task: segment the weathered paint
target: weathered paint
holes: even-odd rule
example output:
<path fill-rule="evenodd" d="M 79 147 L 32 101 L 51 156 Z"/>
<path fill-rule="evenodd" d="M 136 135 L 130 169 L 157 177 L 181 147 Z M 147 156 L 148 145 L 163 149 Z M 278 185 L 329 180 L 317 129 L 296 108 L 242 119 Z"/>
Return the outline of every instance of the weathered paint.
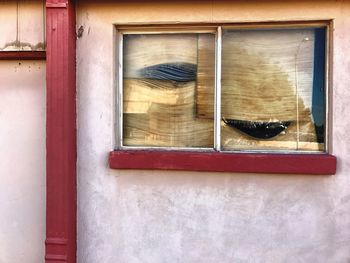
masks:
<path fill-rule="evenodd" d="M 78 142 L 78 263 L 105 262 L 318 262 L 350 262 L 350 176 L 350 137 L 346 130 L 350 123 L 350 119 L 345 117 L 350 110 L 350 92 L 348 88 L 350 67 L 350 37 L 348 30 L 350 23 L 350 3 L 346 1 L 296 1 L 236 1 L 231 3 L 215 1 L 186 1 L 178 2 L 142 1 L 96 2 L 80 1 L 78 5 L 77 28 L 83 26 L 84 32 L 77 42 Z M 334 47 L 332 93 L 333 102 L 332 115 L 332 152 L 338 159 L 336 176 L 310 176 L 189 172 L 169 171 L 111 170 L 108 165 L 108 154 L 114 147 L 114 132 L 115 44 L 113 24 L 138 23 L 244 22 L 306 20 L 314 20 L 334 19 Z"/>
<path fill-rule="evenodd" d="M 26 1 L 21 0 L 17 1 L 0 1 L 0 51 L 17 51 L 21 50 L 28 51 L 40 51 L 45 50 L 45 40 L 44 28 L 45 22 L 44 1 L 40 0 L 32 0 Z"/>
<path fill-rule="evenodd" d="M 328 175 L 335 174 L 336 170 L 336 158 L 328 154 L 290 154 L 234 153 L 212 152 L 183 152 L 179 151 L 171 152 L 167 151 L 133 150 L 117 150 L 111 152 L 109 156 L 109 164 L 112 169 L 132 169 L 155 170 L 203 171 L 204 172 L 231 172 L 262 173 L 268 173 L 275 174 L 279 173 L 288 174 L 299 174 Z"/>
<path fill-rule="evenodd" d="M 0 193 L 0 263 L 19 263 L 23 262 L 34 263 L 42 262 L 44 257 L 45 223 L 45 199 L 46 195 L 45 162 L 45 115 L 46 110 L 45 103 L 45 61 L 22 61 L 0 61 Z"/>
<path fill-rule="evenodd" d="M 46 221 L 45 262 L 49 263 L 54 263 L 60 261 L 71 263 L 76 262 L 76 162 L 77 158 L 76 147 L 76 74 L 75 9 L 75 5 L 73 1 L 58 1 L 47 0 L 46 5 L 47 21 L 46 25 L 47 45 L 47 67 L 46 76 L 47 98 L 46 139 L 47 162 L 46 169 L 47 188 Z"/>
<path fill-rule="evenodd" d="M 45 51 L 1 51 L 0 54 L 0 60 L 44 60 L 46 56 L 46 55 Z"/>

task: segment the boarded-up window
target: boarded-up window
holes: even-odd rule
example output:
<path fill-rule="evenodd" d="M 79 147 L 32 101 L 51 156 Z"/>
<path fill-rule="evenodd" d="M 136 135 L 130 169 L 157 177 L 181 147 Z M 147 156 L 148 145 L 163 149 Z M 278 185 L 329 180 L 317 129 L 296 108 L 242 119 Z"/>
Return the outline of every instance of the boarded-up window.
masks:
<path fill-rule="evenodd" d="M 325 151 L 326 97 L 326 36 L 327 28 L 323 26 L 295 28 L 268 28 L 240 29 L 225 26 L 211 28 L 211 32 L 164 30 L 147 30 L 134 32 L 120 31 L 120 58 L 119 85 L 121 105 L 120 134 L 121 147 L 161 147 L 187 149 L 202 149 L 222 151 L 260 150 Z"/>

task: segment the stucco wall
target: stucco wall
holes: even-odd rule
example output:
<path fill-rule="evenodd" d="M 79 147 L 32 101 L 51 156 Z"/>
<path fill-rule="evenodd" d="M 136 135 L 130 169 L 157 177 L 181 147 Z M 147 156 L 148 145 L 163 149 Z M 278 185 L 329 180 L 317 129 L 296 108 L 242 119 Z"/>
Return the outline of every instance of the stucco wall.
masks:
<path fill-rule="evenodd" d="M 44 44 L 45 34 L 44 30 L 45 26 L 44 20 L 45 14 L 45 8 L 43 0 L 20 0 L 16 1 L 0 1 L 0 51 L 32 50 L 45 50 Z"/>
<path fill-rule="evenodd" d="M 0 193 L 0 263 L 20 263 L 24 262 L 33 263 L 43 262 L 44 256 L 46 187 L 45 170 L 45 118 L 46 114 L 45 99 L 45 61 L 0 61 Z"/>
<path fill-rule="evenodd" d="M 151 3 L 126 1 L 90 3 L 86 1 L 79 1 L 77 13 L 77 27 L 84 26 L 83 36 L 77 40 L 78 139 L 78 263 L 115 262 L 321 262 L 350 262 L 350 136 L 347 132 L 350 122 L 346 116 L 350 109 L 350 91 L 348 87 L 350 80 L 350 31 L 350 3 L 346 1 L 265 1 L 237 1 L 230 3 L 197 1 L 193 2 L 157 1 Z M 334 19 L 333 94 L 333 129 L 332 138 L 333 152 L 338 158 L 338 170 L 335 176 L 268 175 L 158 171 L 133 171 L 111 170 L 108 166 L 108 153 L 114 146 L 114 48 L 113 23 L 174 22 L 205 22 L 228 21 L 233 22 L 287 20 L 300 20 L 304 19 Z"/>

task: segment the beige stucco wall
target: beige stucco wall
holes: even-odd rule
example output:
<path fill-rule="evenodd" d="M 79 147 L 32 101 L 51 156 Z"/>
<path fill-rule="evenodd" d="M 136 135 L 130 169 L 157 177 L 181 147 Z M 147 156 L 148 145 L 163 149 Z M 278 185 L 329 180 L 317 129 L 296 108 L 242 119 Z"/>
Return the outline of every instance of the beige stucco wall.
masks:
<path fill-rule="evenodd" d="M 44 261 L 46 180 L 45 175 L 45 118 L 46 114 L 45 85 L 45 61 L 31 61 L 9 60 L 0 62 L 0 201 L 0 263 L 19 263 L 23 262 L 36 263 Z M 44 50 L 44 0 L 21 0 L 19 1 L 0 1 L 0 51 Z"/>
<path fill-rule="evenodd" d="M 155 1 L 151 3 L 144 1 L 127 1 L 90 3 L 86 1 L 79 1 L 77 12 L 77 27 L 84 26 L 83 36 L 77 40 L 78 144 L 78 263 L 117 262 L 323 262 L 350 263 L 350 136 L 347 132 L 350 122 L 346 116 L 350 109 L 350 91 L 348 87 L 350 80 L 350 1 L 234 1 L 229 2 L 182 1 Z M 161 23 L 178 22 L 215 22 L 226 21 L 235 22 L 258 21 L 305 20 L 334 19 L 334 48 L 332 93 L 333 103 L 333 129 L 332 138 L 333 152 L 338 158 L 338 170 L 335 176 L 266 175 L 221 173 L 158 171 L 131 171 L 111 170 L 108 166 L 108 153 L 114 146 L 114 69 L 115 45 L 113 24 L 153 22 Z"/>
<path fill-rule="evenodd" d="M 44 20 L 45 16 L 44 0 L 19 0 L 17 1 L 0 1 L 0 51 L 33 50 L 44 50 L 45 28 Z"/>
<path fill-rule="evenodd" d="M 43 262 L 44 257 L 46 188 L 45 169 L 45 118 L 46 114 L 45 99 L 45 61 L 0 61 L 0 193 L 0 263 L 20 263 L 24 262 L 33 263 Z"/>

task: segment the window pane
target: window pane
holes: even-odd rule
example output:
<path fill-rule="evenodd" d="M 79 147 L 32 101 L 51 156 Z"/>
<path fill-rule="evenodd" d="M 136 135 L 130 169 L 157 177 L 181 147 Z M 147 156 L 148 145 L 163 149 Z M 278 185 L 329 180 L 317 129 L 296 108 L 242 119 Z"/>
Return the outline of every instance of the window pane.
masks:
<path fill-rule="evenodd" d="M 273 150 L 277 149 L 323 151 L 324 145 L 325 93 L 324 87 L 325 57 L 325 29 L 274 29 L 252 30 L 224 30 L 223 34 L 222 67 L 222 107 L 221 118 L 222 146 L 224 150 Z"/>
<path fill-rule="evenodd" d="M 215 35 L 211 34 L 145 34 L 141 35 L 124 35 L 123 44 L 123 146 L 188 147 L 213 147 L 214 135 L 213 113 L 214 109 L 215 42 Z"/>

